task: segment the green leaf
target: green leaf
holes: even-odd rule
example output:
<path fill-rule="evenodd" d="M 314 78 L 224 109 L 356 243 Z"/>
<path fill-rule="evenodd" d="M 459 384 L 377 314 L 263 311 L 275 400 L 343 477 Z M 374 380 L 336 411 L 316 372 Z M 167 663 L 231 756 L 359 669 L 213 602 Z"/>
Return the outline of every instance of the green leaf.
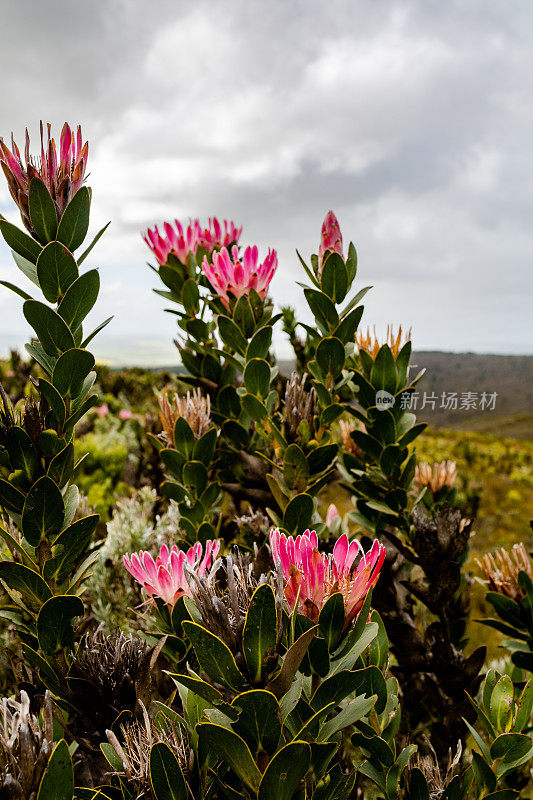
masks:
<path fill-rule="evenodd" d="M 345 345 L 354 341 L 356 331 L 364 311 L 364 307 L 360 306 L 352 311 L 346 316 L 342 320 L 334 332 L 334 336 L 342 341 Z"/>
<path fill-rule="evenodd" d="M 32 343 L 26 343 L 25 348 L 31 358 L 35 359 L 40 366 L 51 376 L 56 359 L 46 354 L 42 346 L 37 340 L 33 340 Z"/>
<path fill-rule="evenodd" d="M 290 689 L 297 671 L 310 645 L 318 630 L 318 626 L 313 626 L 303 633 L 290 647 L 284 657 L 280 671 L 276 676 L 267 686 L 267 690 L 272 692 L 278 699 L 282 698 Z"/>
<path fill-rule="evenodd" d="M 339 316 L 331 299 L 325 293 L 312 289 L 305 289 L 304 294 L 317 323 L 326 331 L 332 330 L 338 326 L 339 322 Z"/>
<path fill-rule="evenodd" d="M 80 518 L 63 530 L 53 543 L 54 554 L 59 550 L 59 554 L 54 556 L 45 563 L 44 570 L 44 576 L 47 581 L 54 579 L 59 586 L 66 580 L 73 571 L 78 561 L 89 546 L 99 520 L 99 515 L 95 514 Z"/>
<path fill-rule="evenodd" d="M 240 710 L 238 719 L 233 726 L 235 730 L 247 743 L 255 758 L 259 752 L 263 752 L 270 756 L 276 751 L 282 733 L 281 722 L 281 713 L 277 698 L 270 692 L 262 689 L 258 689 L 245 692 L 237 696 L 232 702 L 232 706 Z"/>
<path fill-rule="evenodd" d="M 192 456 L 192 454 L 196 440 L 193 432 L 189 425 L 183 417 L 177 417 L 174 429 L 174 443 L 176 450 L 188 459 Z"/>
<path fill-rule="evenodd" d="M 310 452 L 307 458 L 310 473 L 315 474 L 328 468 L 337 454 L 338 450 L 338 446 L 335 443 L 321 446 Z"/>
<path fill-rule="evenodd" d="M 249 748 L 245 741 L 233 731 L 220 725 L 209 723 L 199 723 L 196 728 L 198 732 L 200 742 L 204 748 L 204 752 L 215 752 L 220 759 L 224 760 L 245 785 L 256 792 L 261 780 L 261 773 L 256 765 Z"/>
<path fill-rule="evenodd" d="M 254 420 L 258 421 L 264 419 L 269 416 L 268 411 L 264 403 L 252 394 L 246 393 L 241 398 L 242 407 L 247 414 Z"/>
<path fill-rule="evenodd" d="M 217 318 L 219 332 L 222 340 L 229 348 L 238 352 L 239 353 L 244 354 L 248 344 L 246 339 L 243 335 L 239 328 L 231 318 L 222 315 Z"/>
<path fill-rule="evenodd" d="M 81 187 L 76 193 L 67 206 L 60 220 L 57 232 L 57 239 L 68 247 L 69 251 L 73 252 L 81 245 L 87 233 L 89 222 L 89 217 L 91 197 L 90 191 L 88 187 Z"/>
<path fill-rule="evenodd" d="M 57 361 L 54 367 L 52 375 L 52 382 L 60 394 L 64 397 L 69 394 L 73 399 L 81 393 L 85 379 L 91 371 L 96 363 L 93 355 L 85 349 L 77 348 L 71 348 L 62 354 Z"/>
<path fill-rule="evenodd" d="M 66 416 L 66 408 L 62 396 L 54 385 L 43 378 L 39 378 L 38 383 L 40 393 L 46 398 L 60 425 L 64 423 Z"/>
<path fill-rule="evenodd" d="M 344 365 L 346 355 L 344 346 L 340 340 L 335 337 L 325 337 L 319 344 L 316 350 L 315 358 L 323 372 L 330 375 L 335 378 L 342 372 Z"/>
<path fill-rule="evenodd" d="M 43 181 L 37 177 L 33 177 L 30 182 L 28 202 L 29 208 L 29 216 L 37 238 L 42 242 L 50 242 L 55 239 L 58 223 L 56 209 L 50 194 Z"/>
<path fill-rule="evenodd" d="M 21 256 L 32 264 L 35 264 L 42 248 L 34 239 L 14 225 L 3 219 L 0 219 L 0 231 L 7 245 L 17 254 Z M 24 271 L 17 261 L 17 265 Z"/>
<path fill-rule="evenodd" d="M 149 759 L 150 778 L 155 800 L 187 800 L 188 793 L 182 770 L 176 757 L 168 745 L 163 742 L 158 742 L 151 747 Z"/>
<path fill-rule="evenodd" d="M 357 697 L 344 706 L 341 711 L 332 718 L 327 721 L 321 726 L 317 737 L 318 741 L 330 741 L 333 736 L 338 732 L 354 724 L 369 713 L 376 703 L 377 696 L 373 694 L 370 698 L 362 697 Z"/>
<path fill-rule="evenodd" d="M 314 502 L 312 496 L 306 493 L 302 493 L 297 495 L 290 500 L 284 512 L 283 521 L 283 527 L 291 534 L 300 534 L 310 526 L 314 508 Z"/>
<path fill-rule="evenodd" d="M 202 437 L 195 442 L 192 455 L 194 460 L 201 461 L 206 467 L 210 466 L 214 456 L 217 439 L 217 429 L 213 427 L 205 432 Z"/>
<path fill-rule="evenodd" d="M 95 236 L 90 244 L 79 258 L 78 261 L 79 266 L 87 257 L 101 237 L 105 232 L 111 223 L 110 220 L 106 225 L 102 227 L 98 233 Z"/>
<path fill-rule="evenodd" d="M 257 800 L 292 800 L 299 785 L 309 768 L 311 760 L 311 750 L 309 744 L 303 741 L 295 741 L 284 746 L 271 760 L 262 776 L 258 791 Z"/>
<path fill-rule="evenodd" d="M 513 703 L 514 689 L 512 679 L 507 675 L 503 675 L 497 682 L 492 693 L 490 703 L 490 717 L 496 729 L 500 731 L 505 731 L 510 729 L 512 722 Z"/>
<path fill-rule="evenodd" d="M 36 267 L 39 283 L 44 296 L 49 302 L 56 303 L 78 276 L 78 269 L 75 259 L 68 249 L 59 242 L 53 241 L 45 246 L 38 258 Z"/>
<path fill-rule="evenodd" d="M 501 759 L 506 764 L 517 761 L 524 757 L 531 750 L 532 746 L 531 738 L 527 735 L 516 733 L 503 733 L 496 738 L 492 743 L 490 749 L 490 754 L 493 759 Z"/>
<path fill-rule="evenodd" d="M 83 602 L 79 597 L 71 595 L 57 595 L 46 601 L 40 610 L 37 619 L 37 634 L 40 648 L 46 655 L 53 656 L 58 650 L 72 646 L 74 639 L 74 630 L 72 626 L 73 617 L 83 616 L 84 610 Z"/>
<path fill-rule="evenodd" d="M 516 717 L 513 728 L 516 732 L 520 732 L 529 725 L 533 708 L 533 679 L 529 679 L 523 689 L 517 704 L 517 710 Z"/>
<path fill-rule="evenodd" d="M 27 300 L 23 306 L 23 313 L 29 324 L 33 327 L 46 354 L 53 357 L 57 357 L 63 352 L 75 346 L 74 338 L 66 323 L 58 313 L 45 304 L 35 300 Z"/>
<path fill-rule="evenodd" d="M 36 479 L 41 468 L 39 459 L 35 448 L 31 439 L 24 429 L 17 426 L 8 429 L 6 440 L 10 461 L 14 468 L 22 470 L 25 474 L 30 484 Z"/>
<path fill-rule="evenodd" d="M 93 338 L 113 320 L 113 315 L 101 323 L 85 338 L 81 344 L 81 348 L 86 348 Z"/>
<path fill-rule="evenodd" d="M 71 441 L 58 453 L 54 457 L 50 463 L 46 474 L 53 480 L 59 489 L 63 488 L 71 478 L 74 468 L 74 446 Z M 62 525 L 63 523 L 63 513 L 62 515 Z"/>
<path fill-rule="evenodd" d="M 394 395 L 396 391 L 397 383 L 396 365 L 390 347 L 385 343 L 379 350 L 375 359 L 371 374 L 371 383 L 375 390 L 384 390 Z"/>
<path fill-rule="evenodd" d="M 19 296 L 23 298 L 24 300 L 33 299 L 27 292 L 13 284 L 7 281 L 0 280 L 0 285 L 4 286 L 4 287 L 9 289 Z"/>
<path fill-rule="evenodd" d="M 26 498 L 22 513 L 22 529 L 24 536 L 30 545 L 37 547 L 41 539 L 53 536 L 61 530 L 64 516 L 64 502 L 60 490 L 51 478 L 43 475 L 31 488 Z"/>
<path fill-rule="evenodd" d="M 270 366 L 266 360 L 259 358 L 252 358 L 245 366 L 243 377 L 245 386 L 248 392 L 263 398 L 268 395 L 270 388 Z"/>
<path fill-rule="evenodd" d="M 18 563 L 6 561 L 0 561 L 0 579 L 8 586 L 11 591 L 19 592 L 28 606 L 33 610 L 37 609 L 52 596 L 51 590 L 43 579 L 38 573 L 27 567 Z"/>
<path fill-rule="evenodd" d="M 212 681 L 225 685 L 237 690 L 243 685 L 244 679 L 237 666 L 233 655 L 225 643 L 217 636 L 194 622 L 184 621 L 183 628 L 192 645 L 200 665 Z"/>
<path fill-rule="evenodd" d="M 324 261 L 322 270 L 321 281 L 321 288 L 328 296 L 332 300 L 337 304 L 341 303 L 346 296 L 348 289 L 348 274 L 345 262 L 339 254 L 335 252 L 331 252 Z"/>
<path fill-rule="evenodd" d="M 318 635 L 326 640 L 330 651 L 334 650 L 338 645 L 342 637 L 344 625 L 345 609 L 343 596 L 338 592 L 334 592 L 328 599 L 320 611 L 319 620 L 319 631 Z"/>
<path fill-rule="evenodd" d="M 299 492 L 303 492 L 307 487 L 309 476 L 309 468 L 307 460 L 301 448 L 296 444 L 291 444 L 286 450 L 284 455 L 283 470 L 283 476 L 287 487 L 291 490 L 295 489 Z"/>
<path fill-rule="evenodd" d="M 183 484 L 188 490 L 190 494 L 197 497 L 201 495 L 207 486 L 208 478 L 208 473 L 204 464 L 199 461 L 188 461 L 183 468 Z"/>
<path fill-rule="evenodd" d="M 37 800 L 72 800 L 74 793 L 74 774 L 72 760 L 68 745 L 64 739 L 61 739 L 54 748 L 49 759 L 47 767 L 40 784 L 37 796 Z"/>
<path fill-rule="evenodd" d="M 247 347 L 245 357 L 247 362 L 254 358 L 266 359 L 272 340 L 272 327 L 268 325 L 261 328 L 254 334 Z"/>
<path fill-rule="evenodd" d="M 6 480 L 0 477 L 0 503 L 6 510 L 20 514 L 24 504 L 25 496 L 21 491 Z"/>
<path fill-rule="evenodd" d="M 242 636 L 242 643 L 243 653 L 252 683 L 257 683 L 261 681 L 276 649 L 278 620 L 275 596 L 272 588 L 268 583 L 257 586 L 252 596 L 245 620 Z"/>
<path fill-rule="evenodd" d="M 62 299 L 58 309 L 58 313 L 66 322 L 72 332 L 76 332 L 93 307 L 97 299 L 100 286 L 100 280 L 98 271 L 94 269 L 81 275 L 72 283 Z"/>

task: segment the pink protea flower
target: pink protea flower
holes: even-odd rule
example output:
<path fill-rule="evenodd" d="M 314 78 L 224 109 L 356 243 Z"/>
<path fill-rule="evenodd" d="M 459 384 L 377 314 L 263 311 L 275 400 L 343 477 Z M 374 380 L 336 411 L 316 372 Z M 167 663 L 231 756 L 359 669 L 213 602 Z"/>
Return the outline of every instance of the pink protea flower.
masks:
<path fill-rule="evenodd" d="M 125 567 L 151 598 L 160 597 L 171 609 L 182 595 L 192 597 L 192 593 L 189 587 L 184 568 L 186 563 L 199 577 L 203 576 L 217 556 L 220 548 L 220 540 L 207 540 L 204 555 L 201 542 L 197 542 L 187 551 L 180 550 L 175 544 L 170 550 L 166 545 L 162 546 L 158 557 L 154 560 L 149 552 L 143 551 L 130 555 L 124 555 L 123 560 Z"/>
<path fill-rule="evenodd" d="M 350 543 L 345 533 L 337 540 L 332 555 L 318 552 L 318 538 L 316 532 L 308 530 L 296 538 L 288 537 L 277 529 L 273 529 L 270 534 L 270 541 L 274 562 L 281 565 L 285 581 L 285 596 L 290 610 L 293 610 L 298 598 L 298 611 L 316 623 L 321 609 L 331 595 L 339 591 L 344 598 L 345 612 L 344 628 L 348 627 L 358 614 L 362 607 L 369 591 L 376 583 L 385 557 L 385 549 L 376 539 L 367 554 L 356 539 Z M 357 555 L 361 556 L 358 563 L 354 565 Z"/>
<path fill-rule="evenodd" d="M 216 248 L 227 247 L 238 244 L 243 228 L 237 228 L 233 221 L 223 220 L 222 225 L 216 217 L 209 218 L 209 224 L 203 231 L 201 237 L 201 245 L 210 253 Z"/>
<path fill-rule="evenodd" d="M 258 264 L 258 246 L 247 247 L 240 261 L 237 246 L 232 246 L 231 251 L 231 258 L 226 246 L 213 254 L 212 265 L 205 256 L 202 266 L 204 273 L 226 308 L 229 308 L 229 291 L 237 298 L 246 295 L 254 288 L 262 299 L 266 297 L 269 285 L 278 266 L 276 250 L 269 249 L 268 254 L 262 264 Z"/>
<path fill-rule="evenodd" d="M 29 215 L 29 188 L 31 180 L 37 176 L 43 181 L 51 196 L 59 219 L 69 202 L 83 184 L 88 157 L 88 142 L 83 143 L 81 127 L 74 133 L 66 122 L 61 131 L 58 155 L 54 139 L 51 136 L 51 125 L 47 124 L 47 141 L 45 146 L 44 137 L 44 127 L 42 121 L 40 125 L 41 145 L 41 155 L 36 157 L 30 155 L 30 137 L 26 128 L 24 162 L 12 135 L 10 150 L 0 136 L 0 162 L 8 183 L 10 192 L 20 211 L 25 226 L 31 233 L 35 233 Z"/>
<path fill-rule="evenodd" d="M 189 225 L 185 228 L 178 220 L 174 220 L 174 228 L 168 221 L 163 224 L 164 232 L 160 233 L 157 225 L 152 229 L 148 229 L 143 238 L 146 243 L 153 253 L 160 266 L 167 263 L 169 255 L 172 254 L 185 264 L 190 253 L 195 254 L 203 233 L 199 220 L 189 220 Z"/>
<path fill-rule="evenodd" d="M 119 412 L 119 418 L 123 421 L 125 421 L 132 418 L 133 417 L 133 413 L 131 410 L 127 409 L 121 409 Z"/>
<path fill-rule="evenodd" d="M 339 224 L 335 214 L 330 210 L 326 215 L 322 226 L 318 257 L 318 265 L 319 275 L 322 271 L 323 262 L 326 252 L 336 252 L 343 258 L 343 240 Z"/>

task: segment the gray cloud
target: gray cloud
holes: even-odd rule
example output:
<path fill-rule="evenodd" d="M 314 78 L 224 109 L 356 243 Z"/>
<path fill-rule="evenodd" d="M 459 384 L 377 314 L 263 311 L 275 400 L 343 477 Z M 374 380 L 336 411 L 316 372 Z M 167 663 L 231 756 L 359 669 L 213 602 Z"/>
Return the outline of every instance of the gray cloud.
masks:
<path fill-rule="evenodd" d="M 533 13 L 529 3 L 516 0 L 509 6 L 478 1 L 441 3 L 430 0 L 288 0 L 185 3 L 155 0 L 46 1 L 26 0 L 5 8 L 0 36 L 0 68 L 4 77 L 0 131 L 21 137 L 27 123 L 35 136 L 40 120 L 81 122 L 90 140 L 95 229 L 110 218 L 112 226 L 96 252 L 104 286 L 98 316 L 116 315 L 115 321 L 100 338 L 99 351 L 128 352 L 128 359 L 170 358 L 174 322 L 150 288 L 154 280 L 144 264 L 148 254 L 138 232 L 163 218 L 220 215 L 244 224 L 246 241 L 279 248 L 280 268 L 271 288 L 275 299 L 293 304 L 305 315 L 301 293 L 293 280 L 303 278 L 293 248 L 307 254 L 316 250 L 322 217 L 330 206 L 337 211 L 345 236 L 356 241 L 360 258 L 360 281 L 376 286 L 368 297 L 365 321 L 382 330 L 388 321 L 410 323 L 417 348 L 530 353 L 531 256 L 533 239 L 529 217 L 532 168 L 529 156 L 533 126 L 531 107 Z M 25 332 L 18 301 L 2 292 L 0 337 L 19 341 Z M 9 280 L 15 275 L 6 248 L 1 247 L 0 269 Z M 0 187 L 0 210 L 15 219 L 5 187 Z"/>

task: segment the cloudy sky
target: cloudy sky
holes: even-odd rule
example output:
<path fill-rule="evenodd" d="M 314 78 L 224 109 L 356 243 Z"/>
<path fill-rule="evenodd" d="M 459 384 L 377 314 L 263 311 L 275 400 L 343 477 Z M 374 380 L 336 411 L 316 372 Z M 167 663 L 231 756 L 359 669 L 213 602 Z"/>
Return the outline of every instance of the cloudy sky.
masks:
<path fill-rule="evenodd" d="M 166 218 L 219 215 L 244 225 L 243 242 L 278 248 L 280 267 L 271 288 L 275 301 L 293 304 L 305 319 L 305 304 L 296 281 L 304 278 L 293 249 L 316 253 L 322 217 L 330 207 L 336 211 L 346 240 L 353 239 L 359 252 L 359 281 L 375 287 L 367 298 L 364 321 L 382 331 L 387 322 L 411 324 L 416 348 L 505 353 L 532 353 L 533 235 L 531 194 L 533 174 L 533 11 L 530 0 L 503 3 L 489 0 L 209 0 L 17 0 L 2 0 L 0 135 L 22 137 L 26 124 L 37 143 L 38 121 L 81 123 L 89 141 L 94 231 L 110 219 L 113 224 L 91 257 L 101 271 L 103 289 L 94 322 L 115 313 L 115 319 L 95 343 L 99 355 L 131 363 L 172 363 L 175 323 L 151 288 L 157 284 L 145 264 L 148 254 L 139 231 Z M 18 298 L 3 290 L 0 295 L 0 349 L 22 341 L 27 333 Z M 11 281 L 17 274 L 3 241 L 0 246 L 0 274 Z M 15 222 L 16 216 L 4 184 L 0 186 L 0 211 Z"/>

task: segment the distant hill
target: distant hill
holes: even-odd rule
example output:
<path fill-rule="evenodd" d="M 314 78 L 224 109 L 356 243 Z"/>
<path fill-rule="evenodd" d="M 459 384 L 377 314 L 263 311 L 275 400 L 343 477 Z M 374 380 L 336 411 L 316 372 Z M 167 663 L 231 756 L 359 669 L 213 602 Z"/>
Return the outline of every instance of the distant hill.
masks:
<path fill-rule="evenodd" d="M 419 396 L 417 416 L 434 426 L 477 431 L 513 437 L 533 439 L 533 356 L 516 356 L 484 355 L 469 353 L 459 354 L 434 351 L 422 351 L 414 354 L 412 363 L 418 365 L 413 374 L 425 367 L 426 371 L 418 386 Z M 444 407 L 449 400 L 450 393 L 458 393 L 458 409 L 454 410 Z M 467 392 L 477 396 L 470 400 L 477 406 L 470 409 L 460 408 Z M 428 405 L 427 400 L 433 394 L 438 397 L 434 410 Z M 490 410 L 491 397 L 495 392 L 494 410 Z M 426 407 L 422 408 L 424 396 L 426 392 Z"/>

